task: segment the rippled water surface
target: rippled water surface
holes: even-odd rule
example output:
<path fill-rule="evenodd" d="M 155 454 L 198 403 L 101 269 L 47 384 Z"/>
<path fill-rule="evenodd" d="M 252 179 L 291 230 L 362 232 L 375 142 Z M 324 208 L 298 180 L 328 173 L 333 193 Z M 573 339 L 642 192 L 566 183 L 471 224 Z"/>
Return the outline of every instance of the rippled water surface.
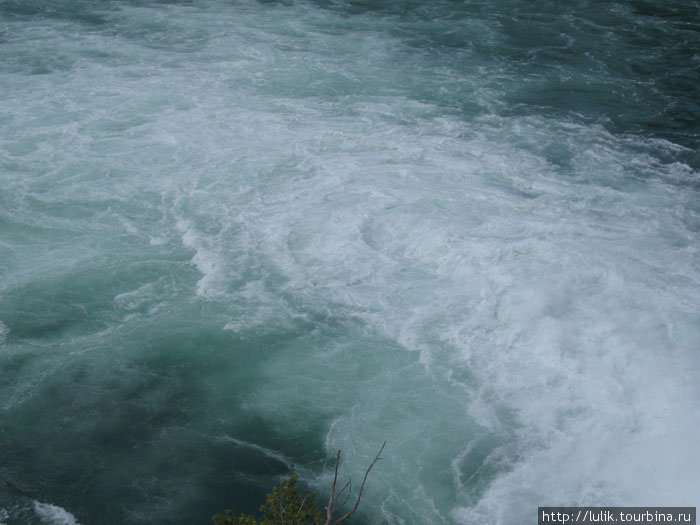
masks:
<path fill-rule="evenodd" d="M 700 17 L 696 1 L 441 1 L 172 1 L 2 0 L 0 4 L 0 481 L 0 523 L 7 525 L 205 524 L 224 507 L 254 513 L 269 488 L 294 470 L 307 489 L 327 493 L 336 449 L 343 448 L 345 473 L 357 481 L 384 439 L 389 445 L 369 479 L 361 508 L 365 523 L 419 525 L 536 524 L 537 505 L 700 505 L 700 133 Z"/>

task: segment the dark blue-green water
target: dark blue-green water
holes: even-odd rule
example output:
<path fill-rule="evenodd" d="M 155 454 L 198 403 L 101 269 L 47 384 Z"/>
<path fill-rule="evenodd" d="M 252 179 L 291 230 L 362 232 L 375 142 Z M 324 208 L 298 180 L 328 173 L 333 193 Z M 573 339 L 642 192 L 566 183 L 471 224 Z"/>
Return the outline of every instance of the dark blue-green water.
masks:
<path fill-rule="evenodd" d="M 4 525 L 204 524 L 225 508 L 254 513 L 269 488 L 294 471 L 306 489 L 327 495 L 336 449 L 344 450 L 343 476 L 358 479 L 384 439 L 389 443 L 368 481 L 358 522 L 405 525 L 534 525 L 539 505 L 700 505 L 700 7 L 696 1 L 296 1 L 0 0 L 0 522 Z"/>

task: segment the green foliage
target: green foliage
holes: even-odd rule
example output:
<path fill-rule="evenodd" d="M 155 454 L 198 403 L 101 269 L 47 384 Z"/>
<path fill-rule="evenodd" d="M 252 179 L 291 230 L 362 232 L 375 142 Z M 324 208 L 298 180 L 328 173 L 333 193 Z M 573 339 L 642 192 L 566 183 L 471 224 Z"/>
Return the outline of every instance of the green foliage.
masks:
<path fill-rule="evenodd" d="M 321 525 L 324 521 L 323 516 L 314 503 L 316 495 L 312 493 L 302 495 L 295 488 L 297 478 L 294 474 L 289 480 L 274 488 L 272 492 L 266 495 L 266 503 L 259 508 L 263 512 L 264 518 L 262 525 L 280 525 L 284 524 L 305 525 Z"/>
<path fill-rule="evenodd" d="M 259 508 L 263 515 L 263 520 L 259 525 L 323 525 L 325 521 L 323 515 L 314 502 L 316 495 L 312 493 L 304 494 L 299 493 L 295 487 L 298 476 L 294 475 L 288 480 L 283 482 L 270 493 L 266 495 L 266 502 Z M 251 515 L 244 515 L 236 516 L 232 511 L 227 509 L 224 514 L 215 515 L 212 519 L 215 525 L 258 525 L 258 522 Z"/>
<path fill-rule="evenodd" d="M 257 525 L 257 523 L 253 516 L 247 515 L 241 515 L 237 517 L 235 515 L 230 509 L 226 509 L 224 514 L 218 514 L 212 517 L 215 525 Z"/>

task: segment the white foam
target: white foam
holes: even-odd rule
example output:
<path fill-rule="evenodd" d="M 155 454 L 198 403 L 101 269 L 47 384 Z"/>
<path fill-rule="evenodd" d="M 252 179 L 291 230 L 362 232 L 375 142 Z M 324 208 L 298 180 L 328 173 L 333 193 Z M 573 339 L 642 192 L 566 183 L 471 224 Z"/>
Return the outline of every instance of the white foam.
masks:
<path fill-rule="evenodd" d="M 471 149 L 481 152 L 478 165 L 431 153 L 439 169 L 428 169 L 424 186 L 416 174 L 407 194 L 400 186 L 361 193 L 349 174 L 344 188 L 309 207 L 271 216 L 270 230 L 292 228 L 287 245 L 277 244 L 267 255 L 277 260 L 297 289 L 310 301 L 329 302 L 329 313 L 343 307 L 406 348 L 420 352 L 421 361 L 432 374 L 441 374 L 465 394 L 466 413 L 491 433 L 512 432 L 512 437 L 488 457 L 503 463 L 476 506 L 457 506 L 453 517 L 460 523 L 490 522 L 515 523 L 525 509 L 550 500 L 641 504 L 644 498 L 673 501 L 692 500 L 699 487 L 691 474 L 699 461 L 690 444 L 698 440 L 697 386 L 692 386 L 678 367 L 698 370 L 698 358 L 691 351 L 698 334 L 690 319 L 698 316 L 687 307 L 698 299 L 693 250 L 675 250 L 668 235 L 657 236 L 657 225 L 679 231 L 674 219 L 650 213 L 674 207 L 675 193 L 664 187 L 647 195 L 625 172 L 625 166 L 634 165 L 637 157 L 603 130 L 524 118 L 519 133 L 535 140 L 552 140 L 545 134 L 557 130 L 559 139 L 585 143 L 574 160 L 576 173 L 586 184 L 569 186 L 557 178 L 543 159 L 503 145 L 512 142 L 500 136 L 492 145 L 476 136 Z M 352 416 L 334 420 L 327 440 L 331 445 L 374 419 L 384 409 L 356 398 Z M 453 450 L 452 470 L 457 502 L 461 485 L 474 473 L 461 471 L 471 451 L 463 447 Z M 392 423 L 389 434 L 420 436 L 420 429 Z M 669 290 L 672 275 L 689 276 L 688 287 Z M 491 132 L 508 135 L 512 123 L 501 121 Z M 686 489 L 674 492 L 674 468 L 684 480 Z M 494 173 L 491 178 L 468 175 L 471 168 Z M 439 398 L 423 384 L 434 412 Z M 660 430 L 679 437 L 665 442 L 656 436 Z M 449 192 L 459 192 L 459 205 L 450 206 Z M 397 478 L 416 480 L 397 466 Z M 373 382 L 374 395 L 382 398 L 382 387 Z M 653 483 L 641 484 L 655 472 L 660 474 Z M 364 419 L 353 415 L 367 410 Z M 389 172 L 380 181 L 392 181 Z M 281 259 L 291 249 L 292 257 Z"/>
<path fill-rule="evenodd" d="M 0 345 L 4 343 L 10 331 L 8 327 L 1 321 L 0 322 Z"/>
<path fill-rule="evenodd" d="M 74 515 L 63 508 L 58 506 L 46 503 L 42 503 L 35 500 L 33 503 L 34 510 L 41 520 L 44 523 L 48 525 L 79 525 Z"/>
<path fill-rule="evenodd" d="M 223 277 L 221 270 L 223 263 L 215 250 L 207 247 L 204 240 L 197 233 L 190 221 L 180 220 L 177 224 L 178 229 L 182 232 L 182 241 L 185 246 L 195 251 L 192 262 L 202 274 L 202 277 L 197 284 L 197 294 L 206 297 L 212 297 L 220 294 L 223 283 Z"/>
<path fill-rule="evenodd" d="M 216 439 L 223 441 L 230 442 L 239 446 L 253 450 L 282 463 L 290 469 L 290 471 L 297 471 L 296 466 L 293 461 L 284 455 L 278 452 L 247 441 L 235 438 L 228 435 L 224 435 Z"/>
<path fill-rule="evenodd" d="M 692 503 L 699 495 L 697 453 L 690 445 L 699 441 L 698 341 L 697 194 L 668 185 L 698 181 L 698 174 L 685 164 L 662 164 L 655 152 L 683 150 L 670 142 L 615 136 L 603 127 L 503 112 L 509 73 L 495 65 L 473 68 L 474 74 L 432 67 L 433 59 L 389 34 L 385 22 L 368 15 L 353 17 L 353 28 L 331 10 L 279 3 L 225 17 L 217 10 L 188 14 L 182 29 L 211 36 L 184 67 L 165 66 L 189 58 L 140 45 L 138 36 L 100 38 L 90 43 L 110 59 L 83 62 L 66 77 L 59 91 L 46 76 L 8 76 L 11 119 L 7 140 L 35 137 L 40 118 L 43 149 L 24 153 L 32 174 L 4 177 L 12 202 L 34 192 L 43 213 L 70 197 L 123 198 L 119 230 L 146 239 L 159 262 L 168 239 L 179 238 L 198 273 L 196 294 L 225 303 L 228 331 L 289 329 L 299 320 L 309 329 L 265 354 L 264 379 L 248 401 L 250 410 L 302 435 L 312 416 L 324 422 L 328 450 L 342 446 L 351 465 L 362 471 L 362 444 L 390 439 L 385 459 L 374 473 L 391 492 L 385 502 L 380 490 L 366 495 L 394 523 L 444 523 L 450 513 L 457 523 L 517 523 L 538 504 L 555 503 Z M 18 256 L 17 268 L 36 259 L 52 272 L 69 251 L 120 253 L 93 223 L 57 218 L 57 225 L 72 233 L 64 248 L 52 243 L 54 257 Z M 430 103 L 429 90 L 449 90 L 449 84 L 430 85 L 437 73 L 469 87 L 480 105 L 498 110 L 479 116 L 453 113 L 449 101 Z M 162 295 L 153 282 L 113 298 L 116 307 L 133 313 Z M 49 120 L 65 116 L 53 94 L 75 93 L 76 110 L 90 116 L 77 130 Z M 320 84 L 337 77 L 362 89 L 334 97 Z M 124 23 L 138 28 L 157 11 L 123 8 Z M 502 36 L 497 23 L 485 33 L 475 21 L 473 39 L 493 42 Z M 37 211 L 29 205 L 16 207 L 28 224 L 40 224 Z M 108 104 L 90 93 L 102 93 L 108 84 L 113 95 Z M 261 447 L 259 451 L 285 462 L 290 459 Z M 0 322 L 0 343 L 8 334 Z"/>
<path fill-rule="evenodd" d="M 128 292 L 124 292 L 114 297 L 114 303 L 117 308 L 127 310 L 134 310 L 139 308 L 145 303 L 150 302 L 156 293 L 155 288 L 156 283 L 148 283 Z"/>

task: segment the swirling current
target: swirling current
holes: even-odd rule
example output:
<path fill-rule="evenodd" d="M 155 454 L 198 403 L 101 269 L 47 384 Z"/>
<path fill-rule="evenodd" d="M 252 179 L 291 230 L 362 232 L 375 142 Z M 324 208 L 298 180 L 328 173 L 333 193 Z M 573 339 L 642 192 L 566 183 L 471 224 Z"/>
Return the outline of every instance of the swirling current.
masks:
<path fill-rule="evenodd" d="M 0 0 L 0 524 L 9 525 L 205 524 L 224 508 L 255 513 L 269 488 L 295 471 L 305 489 L 327 495 L 337 448 L 343 451 L 342 475 L 357 481 L 383 441 L 388 445 L 367 481 L 359 522 L 406 525 L 536 524 L 538 505 L 700 505 L 700 33 L 697 1 L 381 0 Z"/>

